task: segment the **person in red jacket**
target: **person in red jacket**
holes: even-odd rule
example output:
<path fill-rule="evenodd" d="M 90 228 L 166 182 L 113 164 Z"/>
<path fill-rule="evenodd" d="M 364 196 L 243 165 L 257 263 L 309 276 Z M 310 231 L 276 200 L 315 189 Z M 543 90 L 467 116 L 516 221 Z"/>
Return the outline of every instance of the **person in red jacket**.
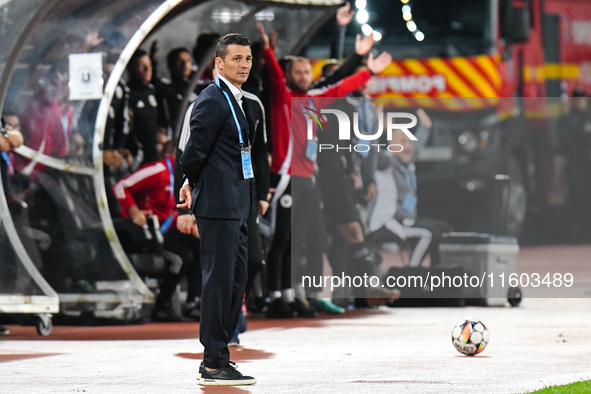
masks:
<path fill-rule="evenodd" d="M 382 72 L 392 61 L 391 56 L 385 52 L 376 58 L 370 53 L 367 68 L 323 89 L 309 90 L 312 80 L 312 68 L 308 59 L 297 57 L 289 63 L 284 74 L 269 43 L 269 39 L 261 23 L 257 23 L 260 40 L 263 47 L 263 53 L 272 85 L 270 105 L 272 141 L 271 187 L 276 189 L 271 205 L 276 216 L 274 220 L 275 234 L 269 254 L 269 288 L 271 303 L 267 315 L 271 317 L 291 317 L 294 309 L 300 316 L 310 316 L 309 309 L 304 300 L 294 299 L 293 295 L 291 275 L 291 260 L 298 264 L 310 217 L 319 219 L 322 215 L 320 205 L 315 188 L 314 171 L 316 148 L 312 152 L 308 149 L 307 130 L 307 120 L 303 112 L 291 110 L 293 98 L 298 106 L 319 108 L 318 98 L 324 98 L 322 105 L 328 105 L 333 101 L 329 98 L 342 97 L 359 89 L 375 74 Z M 322 275 L 322 267 L 312 263 L 315 275 Z M 325 303 L 314 302 L 321 308 Z M 290 208 L 294 209 L 295 214 L 291 215 Z"/>
<path fill-rule="evenodd" d="M 122 209 L 121 213 L 124 218 L 131 218 L 136 225 L 144 227 L 147 223 L 147 215 L 157 215 L 164 238 L 164 257 L 171 263 L 169 269 L 164 276 L 152 315 L 152 321 L 183 321 L 181 317 L 172 310 L 170 303 L 173 294 L 181 278 L 191 265 L 199 263 L 199 243 L 194 241 L 194 237 L 199 238 L 197 226 L 193 226 L 190 234 L 183 234 L 177 228 L 177 219 L 178 215 L 174 193 L 174 167 L 175 159 L 172 153 L 173 143 L 169 141 L 162 145 L 161 157 L 159 161 L 142 166 L 139 170 L 124 178 L 113 186 L 113 191 Z"/>

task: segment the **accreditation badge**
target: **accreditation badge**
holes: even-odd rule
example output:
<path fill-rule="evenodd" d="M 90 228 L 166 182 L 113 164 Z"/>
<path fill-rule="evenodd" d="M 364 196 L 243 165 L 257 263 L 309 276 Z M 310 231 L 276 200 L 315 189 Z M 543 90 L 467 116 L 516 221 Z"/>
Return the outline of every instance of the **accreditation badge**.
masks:
<path fill-rule="evenodd" d="M 305 154 L 308 159 L 315 162 L 317 158 L 318 145 L 317 138 L 312 139 L 314 140 L 309 140 L 307 141 L 306 150 Z"/>
<path fill-rule="evenodd" d="M 417 204 L 417 197 L 412 194 L 408 192 L 407 192 L 403 200 L 402 204 L 402 208 L 406 211 L 410 213 L 414 212 L 415 209 Z"/>
<path fill-rule="evenodd" d="M 245 147 L 241 148 L 241 152 L 242 166 L 244 179 L 249 179 L 254 178 L 254 174 L 252 162 L 251 157 L 251 147 L 249 146 L 250 147 Z"/>

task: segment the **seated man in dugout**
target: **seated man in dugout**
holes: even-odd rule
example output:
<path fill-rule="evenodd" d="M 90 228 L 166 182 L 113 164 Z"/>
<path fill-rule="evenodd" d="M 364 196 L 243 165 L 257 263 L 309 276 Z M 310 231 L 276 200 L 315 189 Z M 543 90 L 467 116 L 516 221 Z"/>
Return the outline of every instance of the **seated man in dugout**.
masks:
<path fill-rule="evenodd" d="M 113 192 L 122 209 L 122 217 L 131 219 L 137 226 L 146 226 L 149 214 L 157 216 L 164 241 L 163 257 L 171 264 L 164 275 L 151 317 L 153 321 L 168 322 L 177 322 L 185 320 L 174 309 L 172 305 L 172 298 L 178 284 L 187 271 L 194 266 L 199 267 L 200 243 L 195 241 L 199 236 L 197 225 L 193 225 L 188 233 L 184 233 L 179 230 L 177 224 L 178 215 L 174 193 L 174 167 L 175 159 L 172 152 L 174 146 L 172 141 L 166 141 L 157 147 L 161 160 L 144 165 L 136 172 L 129 175 L 114 185 Z M 189 281 L 190 292 L 200 288 L 200 284 Z"/>
<path fill-rule="evenodd" d="M 410 242 L 415 245 L 408 263 L 409 267 L 418 267 L 429 251 L 431 255 L 431 266 L 440 265 L 439 246 L 443 233 L 452 231 L 452 226 L 443 221 L 431 218 L 421 217 L 417 215 L 417 183 L 414 163 L 418 153 L 426 144 L 429 138 L 432 122 L 424 110 L 418 109 L 417 116 L 419 123 L 414 134 L 414 140 L 407 134 L 407 130 L 394 130 L 388 142 L 390 146 L 396 145 L 390 150 L 380 150 L 376 175 L 377 196 L 374 204 L 370 207 L 369 222 L 370 237 L 374 240 L 397 242 Z"/>

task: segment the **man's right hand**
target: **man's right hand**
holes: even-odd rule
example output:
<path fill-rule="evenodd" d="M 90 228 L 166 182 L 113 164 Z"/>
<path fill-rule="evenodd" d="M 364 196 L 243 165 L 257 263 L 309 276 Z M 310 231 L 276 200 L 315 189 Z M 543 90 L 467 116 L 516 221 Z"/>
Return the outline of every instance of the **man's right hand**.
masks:
<path fill-rule="evenodd" d="M 123 158 L 127 163 L 127 166 L 131 166 L 133 162 L 133 156 L 131 153 L 128 149 L 118 149 L 117 151 Z"/>
<path fill-rule="evenodd" d="M 431 119 L 424 110 L 425 109 L 419 108 L 416 112 L 417 117 L 419 121 L 419 123 L 428 128 L 431 129 L 433 124 Z"/>
<path fill-rule="evenodd" d="M 107 150 L 103 152 L 103 163 L 108 166 L 113 166 L 119 168 L 119 167 L 123 167 L 126 161 L 121 154 L 117 151 L 116 151 Z"/>
<path fill-rule="evenodd" d="M 338 9 L 336 15 L 336 19 L 339 26 L 347 26 L 352 21 L 354 14 L 355 16 L 355 11 L 351 11 L 351 4 L 352 3 L 348 2 L 346 4 Z"/>
<path fill-rule="evenodd" d="M 187 184 L 181 188 L 179 196 L 179 200 L 182 204 L 177 204 L 177 208 L 182 209 L 191 209 L 192 205 L 192 188 Z"/>
<path fill-rule="evenodd" d="M 368 69 L 375 75 L 380 74 L 392 61 L 392 56 L 386 52 L 382 52 L 376 59 L 371 52 L 368 58 L 367 65 Z"/>
<path fill-rule="evenodd" d="M 269 38 L 265 31 L 264 26 L 259 22 L 257 22 L 256 25 L 263 51 L 269 48 L 270 48 L 270 43 Z"/>
<path fill-rule="evenodd" d="M 146 216 L 147 212 L 145 211 L 140 210 L 137 205 L 133 205 L 128 211 L 134 223 L 139 226 L 145 226 L 147 223 L 147 218 Z"/>

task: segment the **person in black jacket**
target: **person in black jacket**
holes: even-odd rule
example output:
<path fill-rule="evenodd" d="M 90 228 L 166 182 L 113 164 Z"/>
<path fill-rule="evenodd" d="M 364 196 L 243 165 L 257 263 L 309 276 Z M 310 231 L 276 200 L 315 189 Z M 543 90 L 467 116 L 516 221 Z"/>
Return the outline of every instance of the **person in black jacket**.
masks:
<path fill-rule="evenodd" d="M 269 206 L 269 162 L 266 147 L 267 138 L 264 108 L 259 98 L 255 95 L 243 90 L 244 95 L 243 99 L 247 102 L 253 114 L 256 124 L 256 134 L 252 149 L 252 159 L 255 176 L 252 191 L 252 204 L 250 216 L 247 223 L 249 231 L 248 238 L 248 281 L 246 293 L 252 286 L 255 278 L 265 266 L 263 245 L 258 223 L 258 216 L 265 214 Z M 200 283 L 191 283 L 201 280 L 201 272 L 193 274 L 189 272 L 188 276 L 189 284 L 187 301 L 185 313 L 185 317 L 199 317 L 201 288 Z M 175 191 L 179 192 L 182 185 L 182 168 L 178 162 L 186 147 L 190 134 L 190 118 L 194 104 L 191 104 L 187 110 L 181 130 L 177 153 L 177 167 L 175 167 Z M 194 219 L 188 210 L 179 209 L 178 229 L 188 235 L 195 224 Z M 238 331 L 236 331 L 230 343 L 234 345 L 239 344 Z M 242 333 L 245 328 L 245 321 L 242 316 Z M 217 70 L 214 70 L 214 75 L 217 75 Z M 192 289 L 199 289 L 193 292 Z"/>
<path fill-rule="evenodd" d="M 253 377 L 243 375 L 230 363 L 228 345 L 235 331 L 247 281 L 247 244 L 248 230 L 246 220 L 250 217 L 251 205 L 251 180 L 254 176 L 250 149 L 255 137 L 256 123 L 248 104 L 243 100 L 241 87 L 248 77 L 252 62 L 249 39 L 239 34 L 229 34 L 219 39 L 216 49 L 216 63 L 219 73 L 214 82 L 201 92 L 192 110 L 190 123 L 191 135 L 180 161 L 188 183 L 180 191 L 180 208 L 190 208 L 195 217 L 201 238 L 201 260 L 203 279 L 203 291 L 201 301 L 200 340 L 204 347 L 204 359 L 200 374 L 200 385 L 241 385 L 257 383 Z"/>
<path fill-rule="evenodd" d="M 176 139 L 177 135 L 179 123 L 182 119 L 179 114 L 186 95 L 189 95 L 188 101 L 192 102 L 196 100 L 197 96 L 196 92 L 189 92 L 193 70 L 193 65 L 191 56 L 187 48 L 179 47 L 171 50 L 167 56 L 167 63 L 170 74 L 170 78 L 161 78 L 157 86 L 161 100 L 160 116 L 165 119 L 169 127 L 170 139 Z"/>
<path fill-rule="evenodd" d="M 162 117 L 162 112 L 159 111 L 159 101 L 156 89 L 150 81 L 152 80 L 152 67 L 149 55 L 144 51 L 140 49 L 134 53 L 130 60 L 128 65 L 129 79 L 129 96 L 128 105 L 132 115 L 130 125 L 134 138 L 127 139 L 129 149 L 135 158 L 139 151 L 143 151 L 143 159 L 139 160 L 140 166 L 160 160 L 157 150 L 158 140 L 158 134 L 162 128 L 166 131 L 166 121 Z"/>

